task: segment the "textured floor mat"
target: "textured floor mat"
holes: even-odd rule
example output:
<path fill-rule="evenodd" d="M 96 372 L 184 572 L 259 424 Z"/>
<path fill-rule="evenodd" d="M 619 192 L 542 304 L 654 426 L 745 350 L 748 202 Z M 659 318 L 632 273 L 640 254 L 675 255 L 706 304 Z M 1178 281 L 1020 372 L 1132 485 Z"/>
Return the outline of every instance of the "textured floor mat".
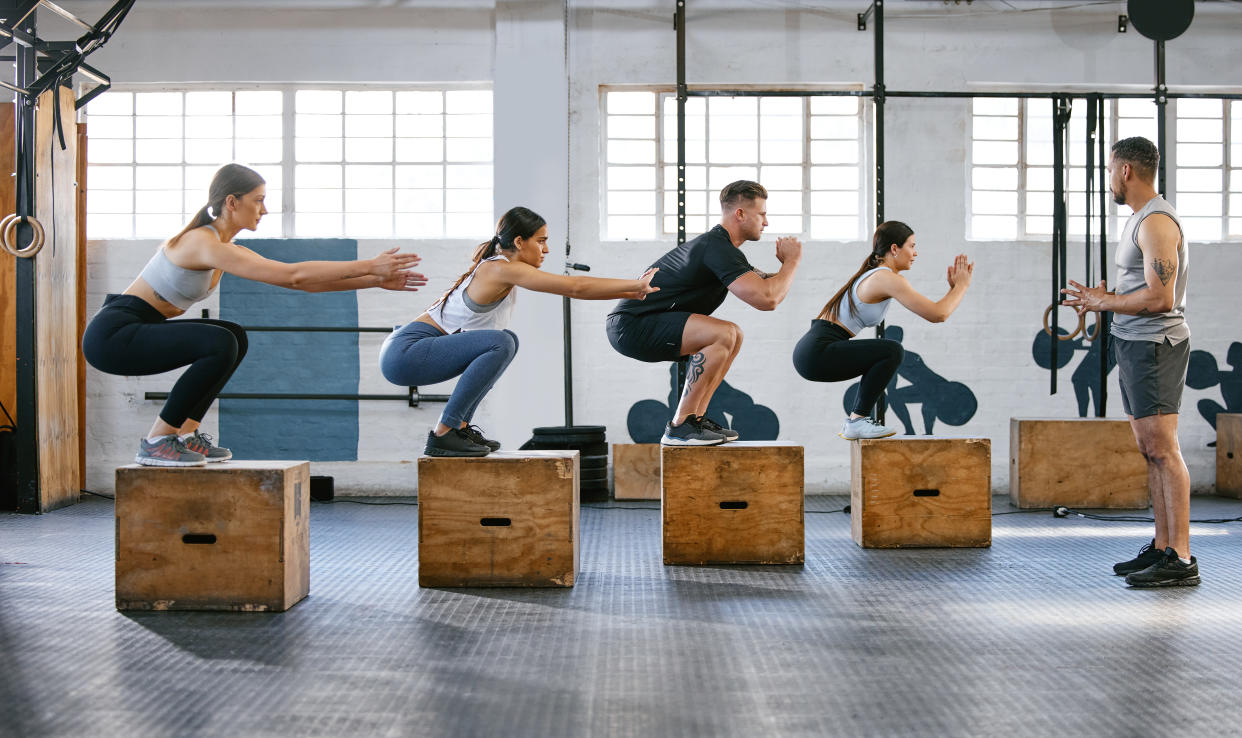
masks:
<path fill-rule="evenodd" d="M 843 498 L 808 498 L 804 567 L 666 567 L 661 564 L 659 512 L 649 504 L 582 508 L 581 576 L 573 590 L 436 590 L 417 587 L 416 506 L 315 505 L 311 512 L 311 596 L 285 614 L 116 612 L 113 607 L 113 505 L 98 498 L 42 516 L 0 515 L 0 735 L 258 736 L 553 735 L 684 736 L 841 735 L 1235 735 L 1242 712 L 1237 695 L 1238 664 L 1242 662 L 1242 523 L 1192 526 L 1192 540 L 1204 579 L 1201 587 L 1132 591 L 1110 573 L 1112 562 L 1132 556 L 1150 537 L 1150 524 L 1052 518 L 1047 512 L 996 516 L 991 549 L 863 550 L 851 542 Z M 1196 497 L 1193 517 L 1242 516 L 1242 502 Z"/>

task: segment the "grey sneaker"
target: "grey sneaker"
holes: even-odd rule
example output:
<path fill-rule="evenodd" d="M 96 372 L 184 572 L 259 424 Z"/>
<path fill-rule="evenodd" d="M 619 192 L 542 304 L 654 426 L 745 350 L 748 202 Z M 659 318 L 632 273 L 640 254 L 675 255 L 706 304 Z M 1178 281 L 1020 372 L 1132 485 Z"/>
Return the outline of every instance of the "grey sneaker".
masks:
<path fill-rule="evenodd" d="M 498 451 L 501 447 L 501 443 L 497 441 L 488 439 L 483 435 L 481 430 L 478 426 L 469 424 L 460 430 L 467 434 L 474 443 L 481 445 L 486 446 L 492 451 Z"/>
<path fill-rule="evenodd" d="M 140 440 L 140 449 L 135 458 L 135 462 L 141 465 L 169 467 L 185 467 L 204 466 L 208 460 L 203 454 L 189 450 L 174 433 L 151 443 L 145 438 Z"/>
<path fill-rule="evenodd" d="M 491 451 L 488 446 L 477 443 L 462 429 L 451 429 L 443 436 L 436 436 L 434 431 L 429 431 L 424 453 L 428 456 L 441 457 L 480 457 L 488 455 Z"/>
<path fill-rule="evenodd" d="M 187 449 L 203 455 L 209 463 L 226 461 L 231 459 L 232 455 L 229 449 L 216 446 L 212 443 L 212 436 L 196 430 L 191 436 L 183 441 Z"/>
<path fill-rule="evenodd" d="M 1143 546 L 1136 557 L 1130 560 L 1118 563 L 1113 566 L 1115 575 L 1128 575 L 1142 570 L 1164 559 L 1164 552 L 1154 547 L 1154 538 L 1150 543 Z"/>
<path fill-rule="evenodd" d="M 698 419 L 704 429 L 720 434 L 725 438 L 725 442 L 735 441 L 740 437 L 738 432 L 730 428 L 726 428 L 705 416 L 698 416 Z"/>
<path fill-rule="evenodd" d="M 1196 586 L 1201 583 L 1196 558 L 1192 556 L 1189 564 L 1182 563 L 1173 548 L 1165 548 L 1161 560 L 1140 571 L 1129 574 L 1125 580 L 1128 585 L 1138 588 L 1177 586 Z"/>
<path fill-rule="evenodd" d="M 875 439 L 889 437 L 897 434 L 897 430 L 880 424 L 870 417 L 864 417 L 853 419 L 847 417 L 843 424 L 842 429 L 839 435 L 846 440 Z"/>
<path fill-rule="evenodd" d="M 666 429 L 660 441 L 661 445 L 678 446 L 695 446 L 718 445 L 727 441 L 724 435 L 707 429 L 698 417 L 691 415 L 682 423 L 675 426 L 670 422 L 666 425 Z"/>

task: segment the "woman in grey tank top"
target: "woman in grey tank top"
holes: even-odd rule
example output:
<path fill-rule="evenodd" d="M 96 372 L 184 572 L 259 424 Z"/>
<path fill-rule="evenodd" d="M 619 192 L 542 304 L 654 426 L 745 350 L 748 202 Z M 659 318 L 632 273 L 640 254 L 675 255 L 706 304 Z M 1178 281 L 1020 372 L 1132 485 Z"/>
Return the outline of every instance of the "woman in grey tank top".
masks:
<path fill-rule="evenodd" d="M 123 294 L 108 295 L 101 310 L 93 317 L 83 336 L 83 354 L 91 366 L 105 373 L 127 376 L 150 375 L 188 367 L 177 381 L 147 437 L 141 440 L 135 462 L 155 466 L 195 466 L 231 458 L 231 451 L 214 445 L 210 436 L 198 431 L 203 417 L 245 355 L 248 343 L 242 326 L 226 321 L 176 318 L 215 290 L 223 273 L 285 287 L 313 292 L 377 287 L 413 291 L 427 280 L 408 269 L 419 261 L 416 254 L 397 254 L 394 248 L 373 259 L 353 261 L 314 261 L 287 263 L 267 259 L 231 240 L 242 230 L 255 230 L 264 214 L 265 185 L 261 175 L 246 167 L 230 163 L 214 174 L 207 203 L 183 230 L 167 241 Z"/>
<path fill-rule="evenodd" d="M 855 274 L 829 300 L 794 349 L 793 364 L 800 375 L 811 381 L 833 382 L 862 377 L 853 410 L 844 421 L 840 436 L 849 440 L 886 437 L 896 434 L 897 430 L 878 424 L 868 416 L 901 363 L 904 352 L 900 342 L 884 339 L 860 339 L 855 337 L 862 329 L 882 323 L 893 298 L 917 315 L 931 322 L 943 322 L 959 305 L 971 281 L 974 266 L 960 253 L 947 270 L 949 292 L 938 301 L 933 301 L 915 290 L 900 273 L 911 268 L 917 256 L 914 234 L 910 227 L 898 221 L 886 221 L 874 233 L 871 251 Z"/>

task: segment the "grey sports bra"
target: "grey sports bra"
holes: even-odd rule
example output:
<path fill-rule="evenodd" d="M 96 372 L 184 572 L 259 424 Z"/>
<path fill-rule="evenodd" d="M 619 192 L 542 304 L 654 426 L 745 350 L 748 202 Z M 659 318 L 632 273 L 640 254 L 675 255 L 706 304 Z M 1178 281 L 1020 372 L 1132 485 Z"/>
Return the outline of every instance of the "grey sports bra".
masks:
<path fill-rule="evenodd" d="M 180 267 L 169 261 L 162 246 L 145 265 L 140 275 L 159 296 L 171 304 L 183 310 L 187 310 L 195 303 L 209 296 L 213 290 L 211 283 L 214 270 L 193 270 Z M 206 225 L 219 235 L 213 225 Z"/>
<path fill-rule="evenodd" d="M 838 308 L 838 321 L 854 335 L 858 335 L 864 328 L 877 325 L 883 321 L 893 298 L 887 298 L 877 303 L 864 303 L 858 296 L 858 289 L 861 283 L 873 274 L 888 267 L 881 266 L 870 270 L 859 276 L 851 290 L 855 303 L 855 310 L 851 310 L 850 303 L 848 297 L 843 297 Z"/>

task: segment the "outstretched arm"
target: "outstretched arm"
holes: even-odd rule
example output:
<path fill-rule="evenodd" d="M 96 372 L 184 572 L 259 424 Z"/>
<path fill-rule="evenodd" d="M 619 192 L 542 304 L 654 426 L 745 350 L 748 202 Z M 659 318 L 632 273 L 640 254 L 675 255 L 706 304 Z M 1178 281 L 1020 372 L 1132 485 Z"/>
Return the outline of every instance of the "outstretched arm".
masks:
<path fill-rule="evenodd" d="M 1138 243 L 1144 259 L 1145 286 L 1123 295 L 1108 292 L 1104 281 L 1100 281 L 1096 287 L 1089 287 L 1070 280 L 1071 287 L 1060 290 L 1066 296 L 1062 303 L 1075 308 L 1079 313 L 1111 311 L 1116 313 L 1144 316 L 1171 311 L 1175 301 L 1175 289 L 1178 265 L 1178 245 L 1181 239 L 1180 229 L 1172 219 L 1159 212 L 1146 218 L 1139 226 Z"/>
<path fill-rule="evenodd" d="M 892 297 L 909 310 L 925 320 L 935 323 L 943 322 L 959 307 L 973 276 L 973 265 L 964 254 L 959 254 L 946 273 L 950 288 L 944 297 L 934 301 L 920 293 L 902 276 L 888 271 L 880 271 L 868 279 L 860 295 L 867 298 Z"/>
<path fill-rule="evenodd" d="M 782 265 L 776 274 L 763 273 L 753 270 L 745 273 L 733 280 L 728 287 L 729 291 L 751 306 L 764 311 L 771 311 L 784 300 L 792 286 L 794 276 L 800 263 L 802 246 L 799 240 L 791 236 L 777 239 L 776 246 L 776 256 Z"/>
<path fill-rule="evenodd" d="M 594 300 L 605 300 L 622 298 L 641 299 L 660 288 L 651 286 L 651 281 L 658 269 L 654 268 L 648 270 L 638 279 L 620 279 L 550 274 L 521 261 L 508 262 L 495 261 L 479 272 L 475 280 L 484 280 L 483 288 L 492 285 L 501 287 L 516 286 L 534 291 L 561 295 L 575 299 Z"/>
<path fill-rule="evenodd" d="M 316 286 L 361 278 L 376 277 L 382 282 L 403 274 L 421 260 L 415 253 L 398 253 L 396 248 L 390 249 L 371 259 L 351 261 L 308 261 L 288 263 L 268 259 L 243 246 L 223 243 L 204 234 L 188 233 L 176 247 L 176 253 L 170 257 L 180 266 L 191 269 L 216 269 L 240 277 L 292 289 L 311 291 Z M 374 283 L 365 286 L 379 286 Z"/>

